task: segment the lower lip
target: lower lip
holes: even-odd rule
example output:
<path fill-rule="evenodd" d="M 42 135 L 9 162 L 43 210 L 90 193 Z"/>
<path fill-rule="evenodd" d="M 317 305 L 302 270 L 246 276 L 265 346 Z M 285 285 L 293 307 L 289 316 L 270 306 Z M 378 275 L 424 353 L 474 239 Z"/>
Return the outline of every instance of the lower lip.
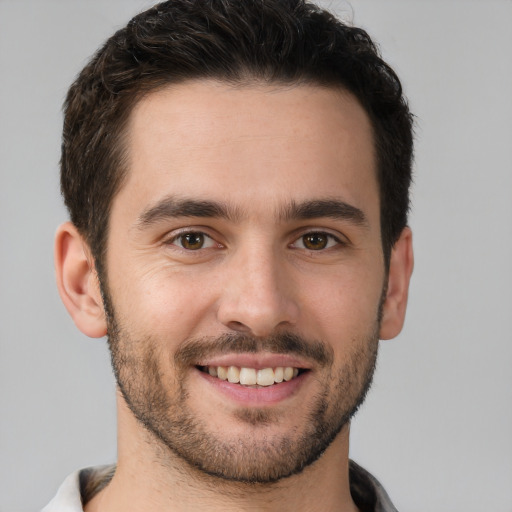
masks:
<path fill-rule="evenodd" d="M 244 386 L 239 384 L 231 383 L 209 375 L 209 374 L 196 369 L 197 373 L 202 377 L 207 384 L 230 399 L 245 406 L 257 406 L 272 405 L 292 397 L 298 393 L 299 389 L 308 379 L 310 372 L 304 372 L 291 380 L 269 386 L 254 388 Z"/>

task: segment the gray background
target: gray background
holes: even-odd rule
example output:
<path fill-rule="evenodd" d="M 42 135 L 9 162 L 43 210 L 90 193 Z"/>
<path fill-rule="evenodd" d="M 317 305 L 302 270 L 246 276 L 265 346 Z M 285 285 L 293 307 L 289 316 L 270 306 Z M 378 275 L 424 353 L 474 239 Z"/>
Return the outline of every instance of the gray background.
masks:
<path fill-rule="evenodd" d="M 512 2 L 508 0 L 443 1 L 356 0 L 323 3 L 368 29 L 403 80 L 413 110 L 417 115 L 417 158 L 411 222 L 415 235 L 416 262 L 406 328 L 396 341 L 383 342 L 374 387 L 353 425 L 351 456 L 380 477 L 400 511 L 512 512 Z M 66 218 L 58 192 L 58 167 L 61 121 L 60 107 L 67 87 L 89 56 L 109 34 L 150 3 L 138 0 L 81 1 L 0 1 L 0 512 L 36 511 L 49 500 L 64 477 L 77 468 L 115 460 L 114 387 L 104 340 L 89 340 L 77 331 L 61 304 L 54 284 L 52 249 L 55 227 Z"/>

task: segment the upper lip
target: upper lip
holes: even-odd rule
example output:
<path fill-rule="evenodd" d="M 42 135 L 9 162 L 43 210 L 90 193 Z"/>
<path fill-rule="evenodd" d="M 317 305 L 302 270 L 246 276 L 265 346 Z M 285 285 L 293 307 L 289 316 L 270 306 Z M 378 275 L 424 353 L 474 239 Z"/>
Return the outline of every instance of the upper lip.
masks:
<path fill-rule="evenodd" d="M 291 367 L 303 369 L 310 369 L 311 365 L 299 357 L 293 355 L 285 354 L 266 353 L 227 354 L 216 356 L 198 362 L 197 366 L 222 366 L 227 367 L 232 366 L 258 369 L 282 367 Z"/>

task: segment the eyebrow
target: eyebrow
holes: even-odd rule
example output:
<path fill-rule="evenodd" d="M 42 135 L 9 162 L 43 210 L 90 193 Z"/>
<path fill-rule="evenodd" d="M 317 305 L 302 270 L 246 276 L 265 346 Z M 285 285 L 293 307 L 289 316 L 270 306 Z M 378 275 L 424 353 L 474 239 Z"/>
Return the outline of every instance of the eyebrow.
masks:
<path fill-rule="evenodd" d="M 365 227 L 369 226 L 368 220 L 364 212 L 360 209 L 350 204 L 338 199 L 321 199 L 317 200 L 312 200 L 299 203 L 293 201 L 282 209 L 280 217 L 286 220 L 302 220 L 320 218 L 330 218 L 336 220 L 348 221 L 358 226 Z"/>
<path fill-rule="evenodd" d="M 168 196 L 160 201 L 155 205 L 144 210 L 137 220 L 136 225 L 141 228 L 147 227 L 160 221 L 171 218 L 186 217 L 215 218 L 221 218 L 232 221 L 239 219 L 241 215 L 238 210 L 224 203 L 206 200 L 198 200 L 182 198 L 177 198 L 173 196 Z"/>
<path fill-rule="evenodd" d="M 136 222 L 136 227 L 142 229 L 159 222 L 171 218 L 185 217 L 206 218 L 219 218 L 234 222 L 238 221 L 244 216 L 242 210 L 226 203 L 222 202 L 184 198 L 178 198 L 174 196 L 168 196 L 143 211 Z M 292 201 L 278 210 L 278 221 L 305 220 L 319 218 L 330 218 L 336 220 L 348 221 L 358 226 L 369 227 L 368 219 L 362 210 L 350 204 L 338 199 L 317 199 L 301 202 Z"/>

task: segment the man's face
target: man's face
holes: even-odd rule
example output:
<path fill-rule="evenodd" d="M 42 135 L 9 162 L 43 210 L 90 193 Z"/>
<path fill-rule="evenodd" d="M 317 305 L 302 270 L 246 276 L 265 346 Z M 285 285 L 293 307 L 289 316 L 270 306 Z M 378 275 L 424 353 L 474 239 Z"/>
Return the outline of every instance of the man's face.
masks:
<path fill-rule="evenodd" d="M 371 126 L 365 112 L 348 93 L 312 86 L 286 87 L 257 85 L 234 88 L 216 82 L 190 82 L 150 94 L 135 107 L 128 129 L 129 167 L 128 179 L 113 201 L 108 242 L 106 294 L 111 348 L 119 386 L 133 414 L 170 453 L 204 471 L 233 480 L 269 482 L 295 473 L 318 458 L 348 421 L 369 386 L 377 352 L 379 317 L 385 278 L 380 232 L 379 204 Z"/>

